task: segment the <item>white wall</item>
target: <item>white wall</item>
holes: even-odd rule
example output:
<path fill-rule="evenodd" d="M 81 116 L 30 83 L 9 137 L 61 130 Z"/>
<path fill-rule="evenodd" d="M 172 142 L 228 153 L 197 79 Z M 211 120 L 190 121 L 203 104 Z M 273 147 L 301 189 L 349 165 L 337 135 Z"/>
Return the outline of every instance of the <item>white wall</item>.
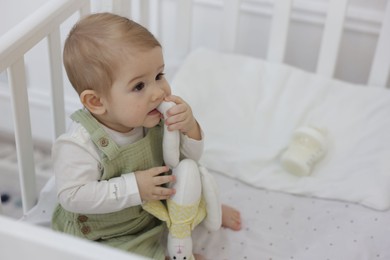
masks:
<path fill-rule="evenodd" d="M 382 18 L 386 0 L 350 0 L 344 35 L 341 45 L 341 53 L 335 73 L 336 78 L 362 84 L 366 82 Z M 314 72 L 325 15 L 327 0 L 295 0 L 287 51 L 285 59 L 286 63 L 296 66 Z M 50 142 L 52 137 L 50 124 L 45 122 L 51 122 L 50 109 L 50 103 L 48 99 L 49 88 L 48 59 L 45 53 L 46 43 L 45 41 L 29 52 L 25 60 L 28 65 L 27 76 L 29 87 L 29 95 L 31 106 L 33 135 L 38 139 Z M 239 40 L 237 44 L 237 52 L 262 58 L 266 56 L 268 37 L 273 0 L 243 0 L 239 28 Z M 222 0 L 194 0 L 191 48 L 205 47 L 218 49 L 220 42 L 220 28 L 223 21 L 222 12 Z M 157 34 L 163 45 L 166 58 L 166 62 L 169 67 L 167 72 L 169 78 L 174 74 L 173 62 L 178 50 L 174 40 L 176 35 L 172 30 L 175 26 L 174 4 L 176 0 L 153 0 L 152 6 L 157 7 L 157 1 L 159 1 L 165 17 L 161 24 L 151 24 L 151 31 Z M 48 0 L 1 0 L 0 5 L 0 36 Z M 6 85 L 6 73 L 0 73 L 0 132 L 12 133 L 13 125 L 9 100 L 9 91 Z M 80 106 L 77 97 L 65 78 L 66 86 L 66 98 L 67 112 L 69 113 Z M 92 0 L 93 12 L 109 10 L 111 6 L 110 0 Z M 71 26 L 78 18 L 73 16 L 63 27 L 63 39 Z M 129 15 L 138 19 L 137 10 L 133 10 Z M 154 17 L 153 22 L 159 21 Z"/>

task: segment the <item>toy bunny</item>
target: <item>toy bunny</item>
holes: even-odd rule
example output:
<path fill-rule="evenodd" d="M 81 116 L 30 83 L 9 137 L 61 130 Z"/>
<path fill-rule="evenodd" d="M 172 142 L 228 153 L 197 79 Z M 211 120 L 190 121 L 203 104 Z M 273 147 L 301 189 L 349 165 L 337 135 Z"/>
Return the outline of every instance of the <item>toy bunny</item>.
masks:
<path fill-rule="evenodd" d="M 199 167 L 196 161 L 188 159 L 180 160 L 180 135 L 179 131 L 168 131 L 166 125 L 164 125 L 163 148 L 163 156 L 165 164 L 172 170 L 172 174 L 176 175 L 176 181 L 173 185 L 177 192 L 171 198 L 167 200 L 165 205 L 160 201 L 151 201 L 144 204 L 143 208 L 147 211 L 166 223 L 169 231 L 167 241 L 168 253 L 171 259 L 184 259 L 189 260 L 194 259 L 192 248 L 192 239 L 191 235 L 192 231 L 201 221 L 209 231 L 220 229 L 221 223 L 221 207 L 216 183 L 213 178 L 204 167 Z M 169 108 L 176 104 L 172 102 L 163 102 L 157 109 L 166 117 L 166 113 Z"/>

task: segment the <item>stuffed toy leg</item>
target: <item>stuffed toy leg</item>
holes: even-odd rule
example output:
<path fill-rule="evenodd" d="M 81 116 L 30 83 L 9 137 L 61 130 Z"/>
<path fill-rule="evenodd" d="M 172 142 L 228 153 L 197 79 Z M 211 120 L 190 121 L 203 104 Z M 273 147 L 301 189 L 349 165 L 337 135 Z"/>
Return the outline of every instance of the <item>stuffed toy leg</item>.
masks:
<path fill-rule="evenodd" d="M 168 212 L 171 222 L 168 235 L 168 252 L 171 259 L 192 259 L 192 242 L 191 233 L 192 229 L 204 219 L 206 215 L 206 208 L 201 196 L 202 189 L 200 175 L 197 165 L 193 160 L 185 159 L 178 164 L 178 166 L 173 169 L 173 174 L 176 175 L 176 183 L 172 186 L 176 189 L 176 193 L 171 198 L 167 200 L 167 206 Z"/>
<path fill-rule="evenodd" d="M 172 170 L 172 174 L 176 175 L 176 182 L 171 186 L 176 189 L 176 194 L 166 201 L 166 206 L 160 201 L 152 201 L 144 204 L 143 208 L 161 220 L 166 222 L 169 232 L 167 241 L 168 253 L 171 259 L 184 259 L 188 260 L 193 259 L 192 240 L 191 234 L 193 229 L 202 222 L 208 230 L 214 231 L 220 228 L 222 219 L 221 208 L 217 186 L 213 178 L 204 167 L 199 167 L 196 161 L 188 159 L 180 160 L 180 135 L 179 131 L 168 131 L 164 125 L 163 150 L 164 163 Z M 171 107 L 175 105 L 173 102 L 163 102 L 158 109 L 166 119 L 166 111 Z"/>

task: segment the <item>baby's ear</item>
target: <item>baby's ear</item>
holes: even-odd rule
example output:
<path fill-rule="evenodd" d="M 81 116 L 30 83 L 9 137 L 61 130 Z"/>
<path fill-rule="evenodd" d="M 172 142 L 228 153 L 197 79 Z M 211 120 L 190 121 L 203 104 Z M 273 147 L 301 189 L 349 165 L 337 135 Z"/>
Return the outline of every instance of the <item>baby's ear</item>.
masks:
<path fill-rule="evenodd" d="M 80 100 L 85 107 L 93 114 L 95 114 L 99 115 L 104 114 L 106 110 L 104 105 L 101 101 L 101 98 L 96 91 L 92 90 L 84 90 L 80 95 Z"/>

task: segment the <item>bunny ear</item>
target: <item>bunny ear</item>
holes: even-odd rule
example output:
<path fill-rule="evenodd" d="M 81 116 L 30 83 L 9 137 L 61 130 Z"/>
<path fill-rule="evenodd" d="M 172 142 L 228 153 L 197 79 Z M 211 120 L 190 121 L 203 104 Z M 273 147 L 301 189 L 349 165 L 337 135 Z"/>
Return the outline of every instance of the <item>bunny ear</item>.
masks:
<path fill-rule="evenodd" d="M 162 202 L 158 200 L 153 200 L 155 201 L 149 201 L 143 204 L 142 207 L 144 210 L 148 212 L 162 221 L 166 222 L 168 228 L 170 228 L 171 224 L 171 222 L 170 218 L 168 214 L 168 211 L 166 207 Z"/>
<path fill-rule="evenodd" d="M 163 147 L 163 156 L 165 164 L 171 169 L 175 168 L 179 163 L 180 157 L 180 135 L 179 131 L 168 131 L 167 127 L 164 123 Z M 167 118 L 167 111 L 172 107 L 176 105 L 174 102 L 163 102 L 158 106 L 157 110 L 164 115 L 164 118 Z"/>

